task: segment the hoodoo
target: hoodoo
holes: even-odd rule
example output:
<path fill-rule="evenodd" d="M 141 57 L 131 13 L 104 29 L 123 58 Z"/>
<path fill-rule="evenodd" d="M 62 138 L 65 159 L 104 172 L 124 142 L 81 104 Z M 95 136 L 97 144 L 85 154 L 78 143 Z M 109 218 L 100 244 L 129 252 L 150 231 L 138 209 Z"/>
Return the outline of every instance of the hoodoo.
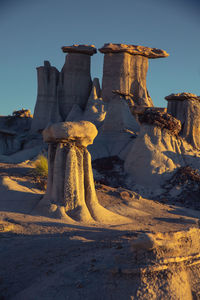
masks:
<path fill-rule="evenodd" d="M 104 59 L 103 77 L 102 86 L 102 97 L 104 101 L 109 102 L 112 97 L 112 90 L 118 90 L 123 92 L 127 94 L 133 94 L 133 99 L 136 105 L 149 106 L 153 106 L 152 100 L 148 93 L 146 86 L 146 78 L 148 67 L 148 58 L 154 58 L 167 57 L 168 55 L 166 51 L 154 48 L 140 46 L 119 44 L 114 44 L 110 43 L 105 45 L 98 50 L 102 53 L 105 54 Z"/>
<path fill-rule="evenodd" d="M 92 45 L 75 45 L 71 46 L 66 46 L 62 47 L 62 52 L 67 53 L 65 63 L 61 71 L 60 77 L 58 97 L 59 109 L 61 116 L 64 121 L 71 110 L 74 104 L 79 105 L 83 109 L 85 108 L 87 101 L 91 91 L 92 85 L 91 75 L 90 74 L 91 56 L 96 53 L 96 48 Z"/>
<path fill-rule="evenodd" d="M 91 222 L 115 223 L 127 221 L 128 219 L 118 215 L 106 209 L 99 204 L 96 194 L 91 163 L 91 157 L 87 149 L 87 146 L 92 143 L 98 132 L 94 124 L 87 121 L 82 121 L 78 122 L 62 122 L 51 125 L 44 130 L 43 135 L 44 141 L 49 144 L 48 159 L 48 178 L 46 195 L 39 204 L 39 207 L 58 218 L 69 220 L 73 219 L 84 222 Z"/>
<path fill-rule="evenodd" d="M 185 138 L 189 144 L 190 143 L 194 148 L 200 149 L 200 97 L 194 94 L 188 93 L 180 93 L 176 94 L 172 94 L 164 98 L 168 101 L 167 111 L 173 116 L 180 120 L 182 125 L 181 136 Z"/>
<path fill-rule="evenodd" d="M 49 122 L 58 122 L 56 111 L 57 111 L 57 86 L 59 78 L 59 71 L 54 67 L 52 67 L 49 61 L 44 61 L 44 65 L 37 68 L 38 87 L 37 98 L 31 129 L 33 131 L 43 130 Z"/>

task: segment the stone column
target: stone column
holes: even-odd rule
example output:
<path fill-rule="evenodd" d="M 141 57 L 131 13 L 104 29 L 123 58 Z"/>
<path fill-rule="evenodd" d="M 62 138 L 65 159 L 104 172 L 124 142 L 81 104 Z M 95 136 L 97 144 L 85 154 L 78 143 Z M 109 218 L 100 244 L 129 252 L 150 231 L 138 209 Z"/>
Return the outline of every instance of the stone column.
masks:
<path fill-rule="evenodd" d="M 102 96 L 103 100 L 107 102 L 111 101 L 112 96 L 112 90 L 117 90 L 123 93 L 132 94 L 135 105 L 146 106 L 153 106 L 152 100 L 148 93 L 146 86 L 146 78 L 148 67 L 148 58 L 156 58 L 165 57 L 169 55 L 163 50 L 158 49 L 154 48 L 150 48 L 141 46 L 118 44 L 113 44 L 109 43 L 111 44 L 106 44 L 98 50 L 102 53 L 105 54 L 104 59 L 103 77 L 102 84 Z"/>
<path fill-rule="evenodd" d="M 91 157 L 87 149 L 87 146 L 92 143 L 98 132 L 94 124 L 87 121 L 81 121 L 79 122 L 63 122 L 54 124 L 45 129 L 43 132 L 44 142 L 49 143 L 48 164 L 48 181 L 46 194 L 38 206 L 38 208 L 42 208 L 52 215 L 54 217 L 63 219 L 70 222 L 73 220 L 84 222 L 93 222 L 95 221 L 107 223 L 118 222 L 127 222 L 127 218 L 118 215 L 106 209 L 99 204 L 96 194 L 91 163 Z"/>
<path fill-rule="evenodd" d="M 68 46 L 62 47 L 63 53 L 68 53 L 66 56 L 66 60 L 61 72 L 59 87 L 58 102 L 59 100 L 59 111 L 64 121 L 71 110 L 74 104 L 78 105 L 83 109 L 85 108 L 87 101 L 91 91 L 92 86 L 92 82 L 90 72 L 91 56 L 96 53 L 96 48 L 92 45 L 74 45 L 72 46 Z"/>
<path fill-rule="evenodd" d="M 189 143 L 194 147 L 198 149 L 200 149 L 200 97 L 194 94 L 188 93 L 180 93 L 176 94 L 172 94 L 164 98 L 168 101 L 167 112 L 169 113 L 173 116 L 180 120 L 182 125 L 182 129 L 180 135 Z"/>
<path fill-rule="evenodd" d="M 44 66 L 38 67 L 37 70 L 38 86 L 37 99 L 35 107 L 33 119 L 31 129 L 33 131 L 41 131 L 46 127 L 49 122 L 58 122 L 57 115 L 57 88 L 59 76 L 59 71 L 54 67 L 52 67 L 48 61 L 44 61 Z"/>

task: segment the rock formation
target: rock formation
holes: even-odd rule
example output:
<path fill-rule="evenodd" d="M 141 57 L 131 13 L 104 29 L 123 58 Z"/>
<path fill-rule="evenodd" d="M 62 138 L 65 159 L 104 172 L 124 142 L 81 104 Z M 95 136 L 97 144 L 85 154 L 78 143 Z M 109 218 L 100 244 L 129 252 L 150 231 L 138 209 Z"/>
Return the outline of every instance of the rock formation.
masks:
<path fill-rule="evenodd" d="M 92 89 L 83 115 L 83 120 L 86 120 L 92 122 L 98 128 L 101 126 L 104 121 L 106 114 L 106 105 L 101 97 L 101 91 L 100 87 L 99 80 L 98 78 L 94 78 L 93 83 Z"/>
<path fill-rule="evenodd" d="M 39 205 L 40 208 L 44 207 L 57 218 L 62 218 L 68 220 L 72 218 L 78 221 L 86 222 L 95 221 L 99 221 L 105 223 L 110 223 L 114 222 L 127 221 L 127 219 L 117 215 L 106 209 L 99 204 L 96 194 L 95 189 L 91 164 L 91 157 L 86 147 L 92 143 L 97 134 L 97 129 L 92 123 L 85 121 L 79 122 L 63 122 L 54 124 L 46 128 L 43 133 L 44 141 L 49 144 L 48 161 L 48 179 L 46 195 Z"/>
<path fill-rule="evenodd" d="M 57 122 L 59 121 L 57 113 L 57 88 L 59 77 L 59 71 L 54 67 L 52 67 L 48 61 L 44 61 L 44 66 L 38 67 L 37 69 L 38 87 L 37 98 L 32 125 L 31 130 L 35 132 L 43 130 L 49 122 Z"/>
<path fill-rule="evenodd" d="M 102 86 L 102 97 L 104 101 L 109 102 L 112 97 L 112 90 L 118 90 L 124 93 L 129 94 L 133 94 L 133 100 L 136 105 L 149 106 L 153 106 L 153 103 L 148 93 L 146 86 L 146 76 L 148 68 L 148 58 L 154 58 L 167 57 L 168 55 L 165 51 L 159 49 L 140 46 L 119 44 L 113 44 L 109 43 L 111 44 L 106 44 L 98 50 L 102 53 L 105 54 L 104 59 L 103 77 Z"/>
<path fill-rule="evenodd" d="M 137 238 L 130 241 L 132 248 L 132 259 L 127 260 L 124 258 L 121 262 L 121 266 L 120 270 L 114 269 L 113 273 L 116 277 L 120 276 L 121 281 L 127 277 L 132 278 L 133 282 L 138 282 L 134 299 L 142 300 L 157 299 L 185 299 L 189 300 L 196 299 L 199 289 L 200 271 L 199 273 L 200 255 L 199 256 L 200 243 L 199 234 L 200 230 L 197 228 L 190 228 L 192 229 L 182 231 L 170 232 L 142 233 Z"/>
<path fill-rule="evenodd" d="M 69 46 L 62 47 L 63 52 L 67 53 L 65 63 L 61 71 L 60 77 L 58 99 L 60 115 L 64 121 L 71 110 L 74 104 L 79 105 L 83 109 L 85 108 L 87 101 L 91 91 L 92 86 L 92 82 L 90 72 L 91 56 L 96 53 L 96 48 L 92 45 L 75 45 Z"/>
<path fill-rule="evenodd" d="M 125 160 L 124 168 L 127 173 L 131 175 L 132 180 L 137 184 L 148 187 L 154 192 L 164 181 L 170 177 L 177 168 L 188 165 L 195 167 L 197 157 L 200 157 L 199 153 L 190 145 L 186 141 L 180 137 L 178 135 L 181 130 L 181 122 L 169 114 L 156 111 L 152 111 L 149 107 L 143 114 L 139 115 L 139 120 L 141 124 L 140 132 Z"/>
<path fill-rule="evenodd" d="M 1 116 L 0 119 L 0 155 L 10 155 L 22 149 L 26 140 L 26 137 L 30 129 L 32 121 L 32 116 L 29 110 L 21 109 L 23 110 L 14 111 L 12 115 L 13 116 L 4 116 L 6 117 Z"/>
<path fill-rule="evenodd" d="M 200 149 L 200 97 L 196 96 L 195 94 L 187 93 L 181 93 L 177 94 L 172 94 L 164 98 L 168 101 L 167 111 L 173 116 L 180 120 L 182 125 L 181 136 L 186 139 L 188 143 L 189 143 L 194 147 L 198 149 Z"/>
<path fill-rule="evenodd" d="M 107 111 L 105 119 L 103 124 L 99 130 L 99 134 L 95 140 L 94 145 L 90 146 L 89 149 L 92 155 L 93 159 L 104 157 L 114 156 L 116 155 L 124 159 L 127 153 L 127 149 L 135 136 L 135 133 L 139 131 L 139 125 L 131 114 L 128 106 L 125 102 L 122 95 L 117 94 L 113 94 L 111 99 L 109 103 L 107 103 Z"/>

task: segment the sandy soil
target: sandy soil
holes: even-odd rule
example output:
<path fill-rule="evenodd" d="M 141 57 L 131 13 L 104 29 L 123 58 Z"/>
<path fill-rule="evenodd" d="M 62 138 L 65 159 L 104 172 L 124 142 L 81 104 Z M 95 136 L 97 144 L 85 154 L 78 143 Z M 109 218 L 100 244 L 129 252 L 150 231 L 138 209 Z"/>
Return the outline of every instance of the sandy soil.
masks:
<path fill-rule="evenodd" d="M 120 271 L 116 274 L 115 270 L 125 266 L 133 267 L 133 257 L 132 244 L 142 233 L 157 232 L 167 232 L 183 230 L 199 227 L 200 211 L 195 211 L 179 206 L 165 204 L 143 198 L 134 192 L 121 188 L 113 188 L 100 184 L 96 187 L 99 201 L 104 207 L 130 219 L 129 223 L 120 225 L 105 226 L 101 224 L 66 223 L 57 219 L 52 219 L 46 216 L 36 215 L 34 209 L 45 192 L 40 190 L 30 174 L 31 166 L 28 162 L 16 165 L 0 164 L 0 246 L 0 299 L 96 299 L 137 299 L 140 277 L 120 276 Z M 159 299 L 154 296 L 147 298 L 143 294 L 143 299 Z M 199 291 L 196 289 L 196 296 Z"/>

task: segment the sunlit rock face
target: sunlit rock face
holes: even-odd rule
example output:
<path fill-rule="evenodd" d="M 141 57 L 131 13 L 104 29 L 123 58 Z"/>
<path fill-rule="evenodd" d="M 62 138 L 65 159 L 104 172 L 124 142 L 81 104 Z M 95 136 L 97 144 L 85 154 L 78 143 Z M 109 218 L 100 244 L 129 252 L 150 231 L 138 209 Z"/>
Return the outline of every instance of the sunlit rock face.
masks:
<path fill-rule="evenodd" d="M 96 52 L 96 48 L 91 45 L 75 45 L 71 46 L 62 47 L 63 52 L 67 53 L 65 63 L 61 71 L 59 85 L 58 100 L 59 106 L 59 110 L 62 118 L 64 121 L 71 110 L 74 104 L 80 105 L 80 108 L 84 109 L 90 94 L 92 86 L 92 82 L 90 72 L 91 60 L 91 56 Z"/>
<path fill-rule="evenodd" d="M 112 90 L 118 90 L 127 94 L 132 94 L 135 105 L 149 106 L 153 106 L 153 103 L 148 93 L 146 86 L 146 78 L 148 67 L 148 58 L 154 58 L 165 57 L 169 55 L 163 50 L 152 48 L 140 46 L 119 44 L 106 44 L 98 50 L 102 53 L 105 54 L 104 59 L 103 77 L 102 86 L 102 96 L 103 100 L 109 102 L 112 97 Z"/>
<path fill-rule="evenodd" d="M 124 169 L 131 177 L 134 183 L 148 187 L 154 192 L 165 180 L 169 179 L 177 168 L 189 165 L 196 169 L 197 158 L 199 156 L 199 151 L 195 151 L 195 149 L 182 138 L 179 135 L 181 128 L 181 122 L 169 114 L 153 111 L 150 108 L 138 117 L 141 124 L 140 132 L 126 158 L 125 159 Z"/>
<path fill-rule="evenodd" d="M 172 94 L 164 98 L 168 101 L 167 111 L 172 115 L 181 121 L 182 126 L 181 135 L 183 137 L 194 147 L 198 149 L 200 149 L 200 97 L 194 94 L 188 93 L 180 93 L 176 94 Z"/>
<path fill-rule="evenodd" d="M 83 121 L 79 122 L 63 122 L 51 125 L 44 130 L 43 135 L 44 141 L 49 144 L 48 155 L 48 178 L 46 195 L 40 203 L 38 207 L 43 208 L 54 217 L 63 219 L 70 222 L 73 219 L 82 222 L 92 222 L 97 221 L 107 223 L 107 222 L 111 223 L 117 219 L 118 222 L 128 220 L 125 218 L 117 215 L 109 211 L 100 205 L 97 198 L 94 183 L 91 161 L 91 157 L 86 147 L 92 143 L 98 132 L 95 125 L 87 121 Z"/>
<path fill-rule="evenodd" d="M 35 105 L 34 115 L 32 123 L 31 130 L 35 132 L 43 130 L 49 122 L 58 122 L 59 120 L 57 113 L 57 88 L 59 77 L 59 71 L 54 67 L 52 67 L 48 61 L 45 61 L 43 66 L 37 68 L 38 88 L 36 106 Z"/>

